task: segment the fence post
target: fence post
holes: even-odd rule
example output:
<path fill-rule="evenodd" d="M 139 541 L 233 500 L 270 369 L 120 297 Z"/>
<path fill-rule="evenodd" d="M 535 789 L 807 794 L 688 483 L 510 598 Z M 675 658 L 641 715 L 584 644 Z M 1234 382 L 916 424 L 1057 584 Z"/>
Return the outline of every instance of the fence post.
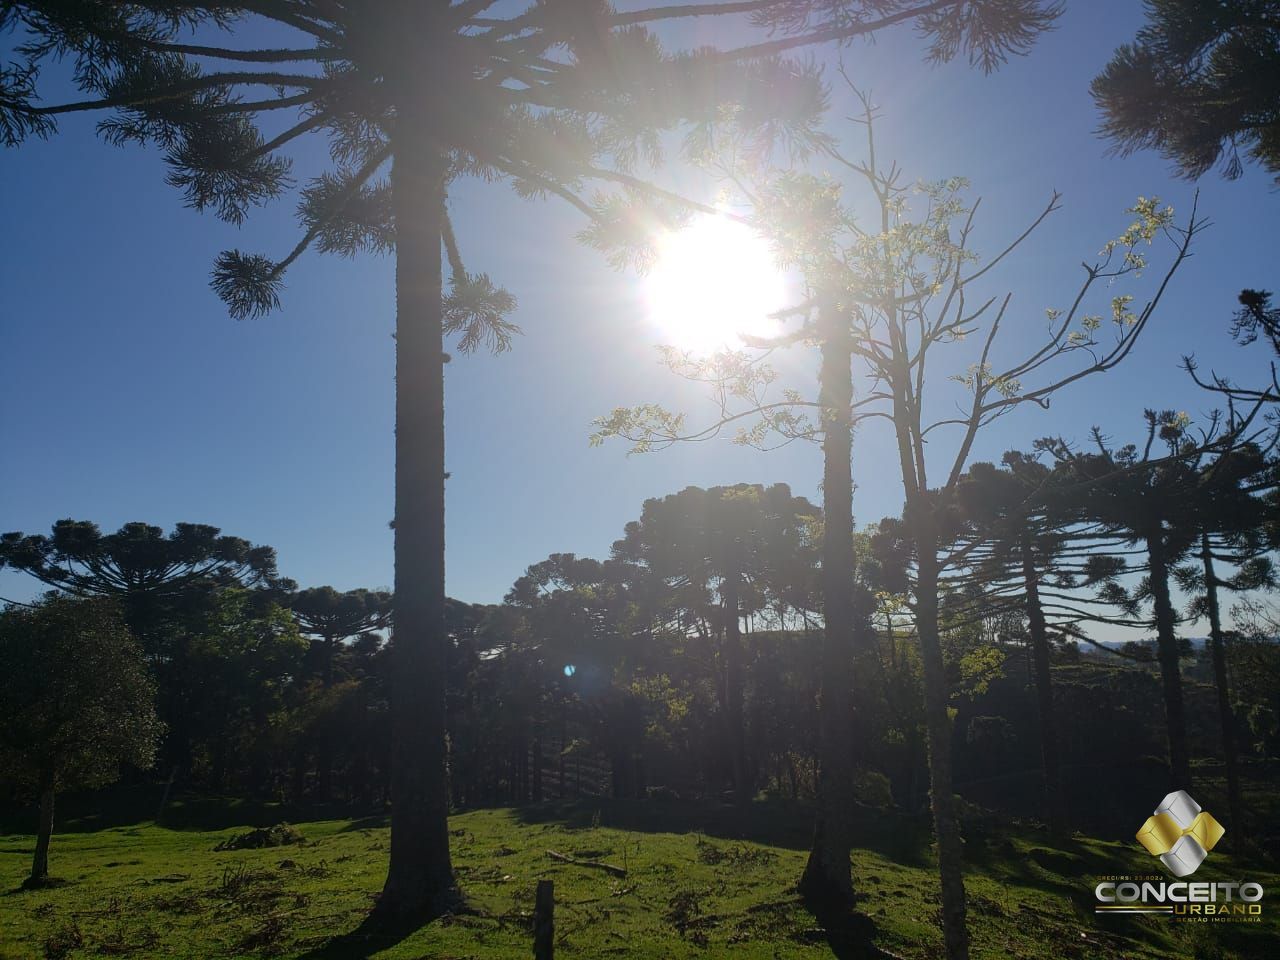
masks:
<path fill-rule="evenodd" d="M 553 881 L 548 879 L 537 881 L 534 917 L 534 960 L 553 960 L 554 952 L 554 896 Z"/>

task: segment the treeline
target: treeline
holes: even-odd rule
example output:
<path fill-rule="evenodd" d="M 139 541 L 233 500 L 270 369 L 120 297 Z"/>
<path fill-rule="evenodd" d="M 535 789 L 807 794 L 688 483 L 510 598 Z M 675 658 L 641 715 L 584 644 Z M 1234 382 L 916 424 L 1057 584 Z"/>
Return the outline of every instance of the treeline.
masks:
<path fill-rule="evenodd" d="M 1246 601 L 1234 630 L 1224 624 L 1229 595 L 1269 588 L 1275 523 L 1274 466 L 1251 444 L 1204 457 L 1178 416 L 1149 413 L 1145 444 L 1081 452 L 1054 440 L 970 469 L 938 514 L 947 518 L 939 619 L 952 715 L 956 790 L 987 805 L 1042 818 L 1055 829 L 1098 828 L 1097 782 L 1149 793 L 1166 780 L 1164 763 L 1223 762 L 1235 819 L 1242 801 L 1237 756 L 1265 758 L 1280 752 L 1280 653 L 1263 605 Z M 450 602 L 447 716 L 450 798 L 457 808 L 582 796 L 716 798 L 743 804 L 763 794 L 809 801 L 819 790 L 823 513 L 786 486 L 742 485 L 684 491 L 646 502 L 603 561 L 559 553 L 529 567 L 498 606 Z M 274 551 L 201 525 L 179 524 L 171 533 L 137 522 L 108 535 L 86 521 L 60 521 L 48 536 L 5 534 L 0 559 L 68 597 L 114 610 L 123 630 L 105 633 L 121 660 L 134 655 L 145 670 L 158 724 L 141 724 L 153 750 L 118 751 L 128 777 L 157 779 L 202 792 L 375 807 L 388 803 L 393 596 L 379 590 L 300 589 L 277 572 Z M 912 600 L 915 559 L 901 519 L 889 518 L 855 533 L 854 579 L 847 585 L 858 622 L 848 746 L 861 801 L 924 811 L 929 791 L 922 673 Z M 6 652 L 34 636 L 42 607 L 68 617 L 66 600 L 11 606 L 2 616 Z M 45 678 L 7 674 L 6 709 L 33 713 L 57 671 L 45 667 Z M 10 768 L 14 784 L 45 787 L 39 757 L 60 747 L 35 743 Z M 1144 628 L 1153 639 L 1117 646 L 1094 641 L 1100 623 Z M 104 781 L 65 765 L 56 771 L 59 789 Z M 1185 636 L 1187 624 L 1207 618 L 1210 638 L 1197 646 Z M 70 675 L 96 661 L 69 656 Z M 1072 802 L 1086 781 L 1095 803 Z"/>

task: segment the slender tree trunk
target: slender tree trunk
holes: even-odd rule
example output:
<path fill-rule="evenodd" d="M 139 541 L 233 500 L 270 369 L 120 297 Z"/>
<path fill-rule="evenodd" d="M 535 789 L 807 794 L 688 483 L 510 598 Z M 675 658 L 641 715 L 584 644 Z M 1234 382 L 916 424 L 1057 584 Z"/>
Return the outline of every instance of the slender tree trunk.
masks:
<path fill-rule="evenodd" d="M 939 864 L 945 956 L 950 960 L 967 960 L 969 954 L 961 840 L 955 809 L 952 781 L 952 722 L 948 712 L 949 692 L 938 629 L 938 586 L 937 545 L 930 504 L 920 504 L 913 525 L 917 549 L 917 571 L 916 612 L 922 659 L 931 797 Z"/>
<path fill-rule="evenodd" d="M 938 618 L 939 600 L 938 537 L 927 480 L 919 396 L 914 396 L 908 353 L 904 344 L 897 340 L 888 379 L 893 397 L 893 418 L 906 503 L 904 517 L 916 550 L 915 618 L 921 654 L 924 689 L 924 705 L 931 802 L 938 854 L 944 945 L 946 960 L 968 960 L 969 951 L 961 840 L 955 809 L 952 779 L 952 725 L 948 710 L 949 689 L 940 642 Z M 884 227 L 887 231 L 887 212 L 882 205 Z"/>
<path fill-rule="evenodd" d="M 1024 536 L 1021 543 L 1024 583 L 1026 593 L 1025 604 L 1030 632 L 1041 741 L 1044 815 L 1051 834 L 1060 835 L 1066 831 L 1066 807 L 1064 801 L 1054 707 L 1050 662 L 1049 642 L 1044 614 L 1039 595 L 1039 576 L 1029 540 Z"/>
<path fill-rule="evenodd" d="M 39 816 L 36 843 L 29 882 L 35 884 L 47 879 L 49 871 L 48 866 L 48 853 L 53 829 L 55 790 L 55 780 L 51 771 L 41 771 L 38 784 L 39 798 Z"/>
<path fill-rule="evenodd" d="M 369 767 L 367 753 L 362 749 L 358 749 L 353 752 L 353 760 L 351 782 L 347 788 L 347 796 L 354 800 L 358 807 L 363 810 L 369 808 L 371 804 L 370 798 Z"/>
<path fill-rule="evenodd" d="M 531 798 L 534 803 L 541 803 L 543 799 L 543 754 L 541 732 L 533 740 L 533 761 Z"/>
<path fill-rule="evenodd" d="M 847 323 L 832 302 L 821 307 L 822 347 L 820 378 L 824 462 L 823 491 L 824 524 L 822 570 L 824 629 L 821 654 L 822 676 L 819 706 L 820 752 L 818 814 L 811 851 L 798 886 L 808 899 L 851 904 L 853 897 L 851 866 L 854 806 L 854 776 L 851 745 L 853 735 L 852 708 L 854 607 L 853 600 L 854 570 L 851 467 L 852 347 Z"/>
<path fill-rule="evenodd" d="M 215 793 L 220 795 L 225 792 L 226 778 L 226 759 L 228 751 L 228 736 L 225 731 L 216 735 L 213 742 L 210 769 L 210 785 Z"/>
<path fill-rule="evenodd" d="M 911 722 L 908 734 L 908 746 L 909 780 L 907 809 L 914 814 L 921 810 L 919 783 L 920 760 L 920 743 L 919 728 L 917 723 Z"/>
<path fill-rule="evenodd" d="M 748 784 L 743 706 L 742 644 L 741 640 L 739 591 L 740 581 L 740 543 L 736 541 L 729 545 L 724 582 L 722 586 L 725 623 L 724 658 L 725 708 L 735 805 L 743 806 L 751 800 L 751 791 Z"/>
<path fill-rule="evenodd" d="M 612 752 L 610 761 L 611 773 L 612 795 L 613 799 L 621 799 L 626 797 L 626 781 L 628 773 L 629 759 L 628 753 L 616 746 Z"/>
<path fill-rule="evenodd" d="M 529 742 L 526 737 L 521 736 L 518 743 L 517 764 L 518 802 L 522 804 L 527 802 L 530 798 L 530 757 Z"/>
<path fill-rule="evenodd" d="M 1158 659 L 1161 671 L 1166 717 L 1171 779 L 1173 789 L 1191 789 L 1190 764 L 1180 670 L 1180 661 L 1175 632 L 1175 615 L 1170 595 L 1168 562 L 1165 551 L 1163 531 L 1157 530 L 1146 537 L 1149 560 L 1149 574 L 1156 622 Z"/>
<path fill-rule="evenodd" d="M 317 745 L 317 790 L 319 799 L 326 802 L 331 799 L 332 791 L 333 746 L 334 732 L 332 725 L 326 723 L 322 729 L 320 739 Z M 325 637 L 322 641 L 322 685 L 326 692 L 333 686 L 333 661 L 336 639 L 331 637 Z"/>
<path fill-rule="evenodd" d="M 333 752 L 330 732 L 326 732 L 322 737 L 317 749 L 317 799 L 327 802 L 332 799 L 332 769 L 333 765 L 332 756 Z"/>
<path fill-rule="evenodd" d="M 566 772 L 565 751 L 568 745 L 567 740 L 567 722 L 565 718 L 565 708 L 562 701 L 560 708 L 561 716 L 558 767 L 558 778 L 557 795 L 558 799 L 564 799 L 566 795 Z"/>
<path fill-rule="evenodd" d="M 295 802 L 300 802 L 305 794 L 308 765 L 308 756 L 304 745 L 297 750 L 292 774 L 293 778 L 292 795 Z"/>
<path fill-rule="evenodd" d="M 332 686 L 333 680 L 333 662 L 335 650 L 338 642 L 336 638 L 326 636 L 322 641 L 323 646 L 322 681 L 323 686 L 326 690 Z"/>
<path fill-rule="evenodd" d="M 1210 538 L 1207 533 L 1202 533 L 1201 542 L 1215 682 L 1220 718 L 1222 745 L 1226 768 L 1229 812 L 1236 836 L 1244 836 L 1243 801 L 1240 783 L 1235 738 L 1235 720 L 1230 699 L 1228 683 L 1225 644 L 1221 624 L 1218 588 L 1213 562 Z"/>
<path fill-rule="evenodd" d="M 424 88 L 421 108 L 413 97 L 405 96 L 396 128 L 391 179 L 397 243 L 396 258 L 397 331 L 396 335 L 395 594 L 393 633 L 391 816 L 390 865 L 378 909 L 393 915 L 420 919 L 440 914 L 456 896 L 449 850 L 445 723 L 445 685 L 448 639 L 445 627 L 444 402 L 441 253 L 447 161 L 429 135 L 433 126 Z"/>
<path fill-rule="evenodd" d="M 249 773 L 252 791 L 259 796 L 269 796 L 276 792 L 274 784 L 273 768 L 275 764 L 274 758 L 269 755 L 265 746 L 268 739 L 265 734 L 268 724 L 268 716 L 260 703 L 255 703 L 251 710 L 256 740 L 249 753 Z M 168 782 L 171 787 L 176 777 L 177 769 L 172 767 Z"/>

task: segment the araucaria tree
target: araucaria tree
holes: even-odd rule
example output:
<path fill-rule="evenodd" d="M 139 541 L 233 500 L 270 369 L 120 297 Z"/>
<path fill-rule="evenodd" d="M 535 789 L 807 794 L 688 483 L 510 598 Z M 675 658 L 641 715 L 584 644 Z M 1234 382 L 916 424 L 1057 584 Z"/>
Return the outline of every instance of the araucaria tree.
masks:
<path fill-rule="evenodd" d="M 328 585 L 299 591 L 290 598 L 289 605 L 302 633 L 312 641 L 312 666 L 326 688 L 334 682 L 334 660 L 342 645 L 386 628 L 389 624 L 392 598 L 388 592 L 362 589 L 340 592 Z"/>
<path fill-rule="evenodd" d="M 801 567 L 806 545 L 805 528 L 818 512 L 805 498 L 793 497 L 785 483 L 764 487 L 741 484 L 732 487 L 690 488 L 664 498 L 645 501 L 640 521 L 628 524 L 625 538 L 614 543 L 613 554 L 641 585 L 651 583 L 670 595 L 669 603 L 688 613 L 684 632 L 716 644 L 716 690 L 720 701 L 725 750 L 736 803 L 745 804 L 755 796 L 755 780 L 748 760 L 744 712 L 745 654 L 741 626 L 743 618 L 770 603 L 786 603 L 796 584 L 787 581 L 786 573 Z"/>
<path fill-rule="evenodd" d="M 39 823 L 29 884 L 38 884 L 47 878 L 56 791 L 102 785 L 115 781 L 124 762 L 143 769 L 151 765 L 160 729 L 154 710 L 154 689 L 139 647 L 125 627 L 116 604 L 106 599 L 77 599 L 53 595 L 30 607 L 11 606 L 0 612 L 0 750 L 0 770 L 34 787 L 39 801 Z"/>
<path fill-rule="evenodd" d="M 1006 607 L 1025 619 L 1032 656 L 1041 749 L 1044 820 L 1054 834 L 1065 833 L 1068 813 L 1064 797 L 1052 682 L 1049 626 L 1042 591 L 1062 573 L 1063 554 L 1068 548 L 1070 520 L 1052 508 L 1052 492 L 1048 487 L 1052 469 L 1030 458 L 1012 451 L 1004 456 L 1004 470 L 987 463 L 974 463 L 957 484 L 957 499 L 966 530 L 958 545 L 985 607 L 998 607 L 1001 599 L 1010 600 Z"/>
<path fill-rule="evenodd" d="M 1092 84 L 1093 97 L 1103 112 L 1102 131 L 1123 154 L 1142 148 L 1156 149 L 1190 179 L 1204 174 L 1221 161 L 1225 177 L 1234 179 L 1243 172 L 1242 152 L 1280 178 L 1280 56 L 1276 38 L 1280 9 L 1278 0 L 1242 0 L 1208 3 L 1198 0 L 1146 0 L 1148 20 L 1131 43 L 1123 44 Z"/>
<path fill-rule="evenodd" d="M 1058 208 L 1057 195 L 1003 251 L 980 267 L 969 246 L 977 205 L 963 199 L 964 179 L 916 186 L 924 210 L 912 218 L 911 189 L 896 165 L 884 168 L 877 157 L 872 106 L 863 98 L 867 151 L 859 160 L 830 154 L 869 194 L 875 213 L 866 221 L 856 218 L 838 183 L 825 178 L 789 173 L 746 188 L 758 226 L 775 237 L 782 254 L 805 273 L 810 296 L 789 315 L 793 331 L 764 345 L 773 350 L 788 342 L 831 342 L 834 326 L 867 387 L 840 400 L 828 393 L 819 403 L 824 421 L 846 412 L 854 426 L 879 418 L 892 424 L 905 498 L 904 519 L 913 552 L 911 602 L 923 666 L 932 801 L 941 880 L 943 931 L 948 958 L 968 957 L 960 836 L 952 790 L 949 692 L 939 633 L 939 602 L 949 510 L 978 435 L 989 424 L 1024 406 L 1045 408 L 1056 393 L 1085 378 L 1111 369 L 1124 359 L 1147 326 L 1201 224 L 1193 213 L 1181 230 L 1173 227 L 1172 212 L 1155 198 L 1140 198 L 1130 212 L 1134 219 L 1119 237 L 1106 243 L 1063 309 L 1049 308 L 1044 336 L 1024 353 L 999 342 L 998 333 L 1011 320 L 1012 296 L 980 295 L 981 281 Z M 767 394 L 776 377 L 761 357 L 740 353 L 731 360 L 747 382 L 728 396 L 747 401 L 733 419 L 759 413 L 764 423 L 796 436 L 815 430 L 804 421 L 801 393 L 793 389 L 774 399 Z M 1173 256 L 1142 309 L 1133 310 L 1131 294 L 1112 294 L 1108 318 L 1089 312 L 1099 289 L 1145 268 L 1144 248 L 1161 234 L 1172 240 Z M 649 444 L 683 435 L 683 419 L 651 406 L 614 411 L 601 428 Z M 963 407 L 959 414 L 932 414 L 948 393 Z M 954 431 L 954 443 L 943 445 L 947 430 Z"/>
<path fill-rule="evenodd" d="M 1181 656 L 1176 630 L 1179 619 L 1172 593 L 1175 570 L 1199 537 L 1195 517 L 1197 482 L 1195 461 L 1201 448 L 1186 435 L 1189 419 L 1176 411 L 1145 411 L 1147 428 L 1144 445 L 1127 444 L 1113 450 L 1097 427 L 1093 432 L 1094 449 L 1080 452 L 1059 437 L 1040 440 L 1036 445 L 1056 458 L 1070 478 L 1069 497 L 1082 516 L 1099 523 L 1142 548 L 1146 555 L 1146 577 L 1130 592 L 1115 584 L 1108 585 L 1111 593 L 1134 614 L 1150 603 L 1149 624 L 1155 628 L 1165 710 L 1171 789 L 1191 789 L 1191 770 L 1180 662 Z"/>
<path fill-rule="evenodd" d="M 340 592 L 328 585 L 299 591 L 290 598 L 289 605 L 302 634 L 311 641 L 310 667 L 326 692 L 333 686 L 335 661 L 343 644 L 373 635 L 389 626 L 393 596 L 387 592 L 362 589 Z M 332 731 L 322 732 L 318 748 L 317 765 L 319 795 L 326 800 L 331 795 L 333 740 Z"/>
<path fill-rule="evenodd" d="M 10 532 L 0 535 L 0 568 L 7 566 L 28 574 L 46 585 L 76 596 L 110 598 L 118 603 L 128 627 L 153 665 L 171 658 L 168 646 L 174 635 L 170 621 L 179 613 L 176 609 L 191 592 L 230 587 L 292 589 L 292 583 L 277 576 L 275 549 L 222 533 L 218 528 L 205 524 L 177 523 L 167 537 L 160 527 L 140 522 L 126 523 L 113 533 L 103 534 L 94 522 L 66 519 L 55 522 L 49 535 Z"/>
<path fill-rule="evenodd" d="M 0 535 L 0 566 L 22 571 L 43 583 L 77 597 L 114 600 L 129 631 L 140 646 L 159 688 L 158 710 L 167 730 L 159 758 L 177 777 L 191 773 L 203 698 L 210 690 L 208 678 L 199 674 L 192 648 L 196 637 L 227 626 L 226 616 L 235 608 L 235 619 L 243 623 L 272 617 L 271 602 L 295 585 L 277 574 L 275 549 L 222 533 L 218 528 L 206 524 L 177 523 L 167 536 L 160 527 L 140 522 L 126 523 L 114 532 L 104 533 L 91 521 L 64 519 L 54 523 L 48 535 L 11 532 Z M 231 589 L 247 591 L 247 597 L 224 605 L 218 596 Z M 271 632 L 265 620 L 259 625 Z"/>
<path fill-rule="evenodd" d="M 450 184 L 463 175 L 506 180 L 525 195 L 556 194 L 592 217 L 611 210 L 611 201 L 585 202 L 580 191 L 593 180 L 645 191 L 632 165 L 661 153 L 662 133 L 688 120 L 702 143 L 711 125 L 731 117 L 764 150 L 776 137 L 804 143 L 824 93 L 815 70 L 777 56 L 808 44 L 840 41 L 915 20 L 940 60 L 962 52 L 983 65 L 1026 47 L 1057 10 L 1039 0 L 945 0 L 941 2 L 735 3 L 656 7 L 621 13 L 602 0 L 566 0 L 495 11 L 492 0 L 361 5 L 315 0 L 244 0 L 238 3 L 76 4 L 9 1 L 0 6 L 0 26 L 19 29 L 18 62 L 0 71 L 0 138 L 11 144 L 49 132 L 59 114 L 107 111 L 99 129 L 112 143 L 149 142 L 163 148 L 171 182 L 193 206 L 239 224 L 253 207 L 279 197 L 289 185 L 287 150 L 305 136 L 326 137 L 335 164 L 301 191 L 302 238 L 282 257 L 228 250 L 215 263 L 212 284 L 238 318 L 261 314 L 277 306 L 286 269 L 309 248 L 351 256 L 362 250 L 393 251 L 396 258 L 395 683 L 393 694 L 393 801 L 390 867 L 379 910 L 422 918 L 453 899 L 445 779 L 444 416 L 443 337 L 456 335 L 459 349 L 507 349 L 515 329 L 507 317 L 516 301 L 487 277 L 465 269 L 446 208 Z M 665 55 L 647 24 L 710 14 L 747 19 L 773 36 L 729 52 Z M 50 59 L 69 60 L 86 99 L 53 105 L 37 100 L 41 66 Z M 249 48 L 236 41 L 265 24 L 280 46 Z M 444 290 L 442 260 L 449 262 L 451 286 Z"/>
<path fill-rule="evenodd" d="M 1192 593 L 1190 616 L 1207 618 L 1220 729 L 1221 747 L 1226 770 L 1229 814 L 1239 836 L 1245 835 L 1244 802 L 1239 769 L 1236 724 L 1227 668 L 1227 644 L 1221 608 L 1223 596 L 1276 585 L 1270 554 L 1275 547 L 1274 532 L 1267 520 L 1270 505 L 1257 493 L 1275 489 L 1275 464 L 1268 462 L 1259 448 L 1249 443 L 1229 448 L 1200 471 L 1195 515 L 1199 520 L 1198 567 L 1179 570 L 1179 585 Z"/>

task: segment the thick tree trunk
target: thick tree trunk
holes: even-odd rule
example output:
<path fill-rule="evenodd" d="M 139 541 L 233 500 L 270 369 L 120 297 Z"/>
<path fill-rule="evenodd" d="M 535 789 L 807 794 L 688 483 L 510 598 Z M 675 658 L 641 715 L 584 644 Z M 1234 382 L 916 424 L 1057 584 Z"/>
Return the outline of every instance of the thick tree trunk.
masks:
<path fill-rule="evenodd" d="M 919 514 L 912 524 L 916 537 L 917 567 L 916 613 L 924 679 L 925 707 L 932 808 L 939 864 L 945 956 L 950 960 L 967 960 L 969 954 L 961 840 L 955 809 L 952 781 L 951 745 L 952 723 L 948 711 L 949 692 L 938 629 L 938 586 L 937 545 L 929 504 L 923 504 L 915 513 Z"/>
<path fill-rule="evenodd" d="M 1030 542 L 1024 537 L 1021 544 L 1024 584 L 1026 592 L 1025 605 L 1029 626 L 1040 731 L 1042 759 L 1043 808 L 1046 824 L 1054 836 L 1065 833 L 1067 825 L 1056 730 L 1047 628 L 1039 593 L 1039 576 Z"/>
<path fill-rule="evenodd" d="M 1162 531 L 1157 530 L 1146 537 L 1149 560 L 1149 574 L 1154 606 L 1157 634 L 1157 651 L 1161 674 L 1166 717 L 1171 779 L 1173 789 L 1191 789 L 1190 764 L 1180 670 L 1180 661 L 1175 632 L 1175 617 L 1169 589 L 1169 571 Z"/>
<path fill-rule="evenodd" d="M 426 918 L 444 911 L 456 896 L 449 850 L 445 722 L 445 685 L 448 639 L 445 627 L 444 402 L 441 253 L 447 161 L 430 137 L 431 118 L 403 104 L 395 135 L 391 180 L 397 239 L 396 426 L 392 717 L 391 823 L 390 864 L 378 910 L 399 917 Z"/>
<path fill-rule="evenodd" d="M 1222 630 L 1217 581 L 1213 561 L 1210 538 L 1207 533 L 1201 537 L 1202 554 L 1210 628 L 1210 638 L 1221 729 L 1221 736 L 1227 779 L 1229 813 L 1236 836 L 1244 836 L 1243 801 L 1240 783 L 1235 738 L 1235 720 L 1231 704 L 1228 683 L 1225 644 Z"/>
<path fill-rule="evenodd" d="M 852 762 L 853 596 L 854 571 L 851 460 L 852 354 L 848 325 L 833 304 L 824 304 L 819 320 L 822 328 L 822 351 L 819 398 L 822 411 L 824 469 L 823 486 L 824 529 L 822 567 L 824 629 L 821 654 L 822 678 L 819 707 L 820 751 L 818 814 L 811 851 L 798 887 L 808 899 L 851 904 L 853 897 L 851 866 L 854 806 L 854 774 Z"/>
<path fill-rule="evenodd" d="M 52 773 L 42 771 L 38 782 L 39 800 L 39 817 L 37 831 L 37 837 L 30 878 L 30 883 L 38 883 L 48 878 L 48 854 L 53 828 L 55 792 L 55 781 Z"/>
<path fill-rule="evenodd" d="M 729 546 L 722 592 L 725 622 L 724 659 L 725 709 L 729 751 L 735 803 L 740 806 L 748 803 L 752 796 L 747 773 L 745 734 L 743 712 L 743 682 L 739 592 L 740 580 L 740 543 L 735 542 Z"/>

